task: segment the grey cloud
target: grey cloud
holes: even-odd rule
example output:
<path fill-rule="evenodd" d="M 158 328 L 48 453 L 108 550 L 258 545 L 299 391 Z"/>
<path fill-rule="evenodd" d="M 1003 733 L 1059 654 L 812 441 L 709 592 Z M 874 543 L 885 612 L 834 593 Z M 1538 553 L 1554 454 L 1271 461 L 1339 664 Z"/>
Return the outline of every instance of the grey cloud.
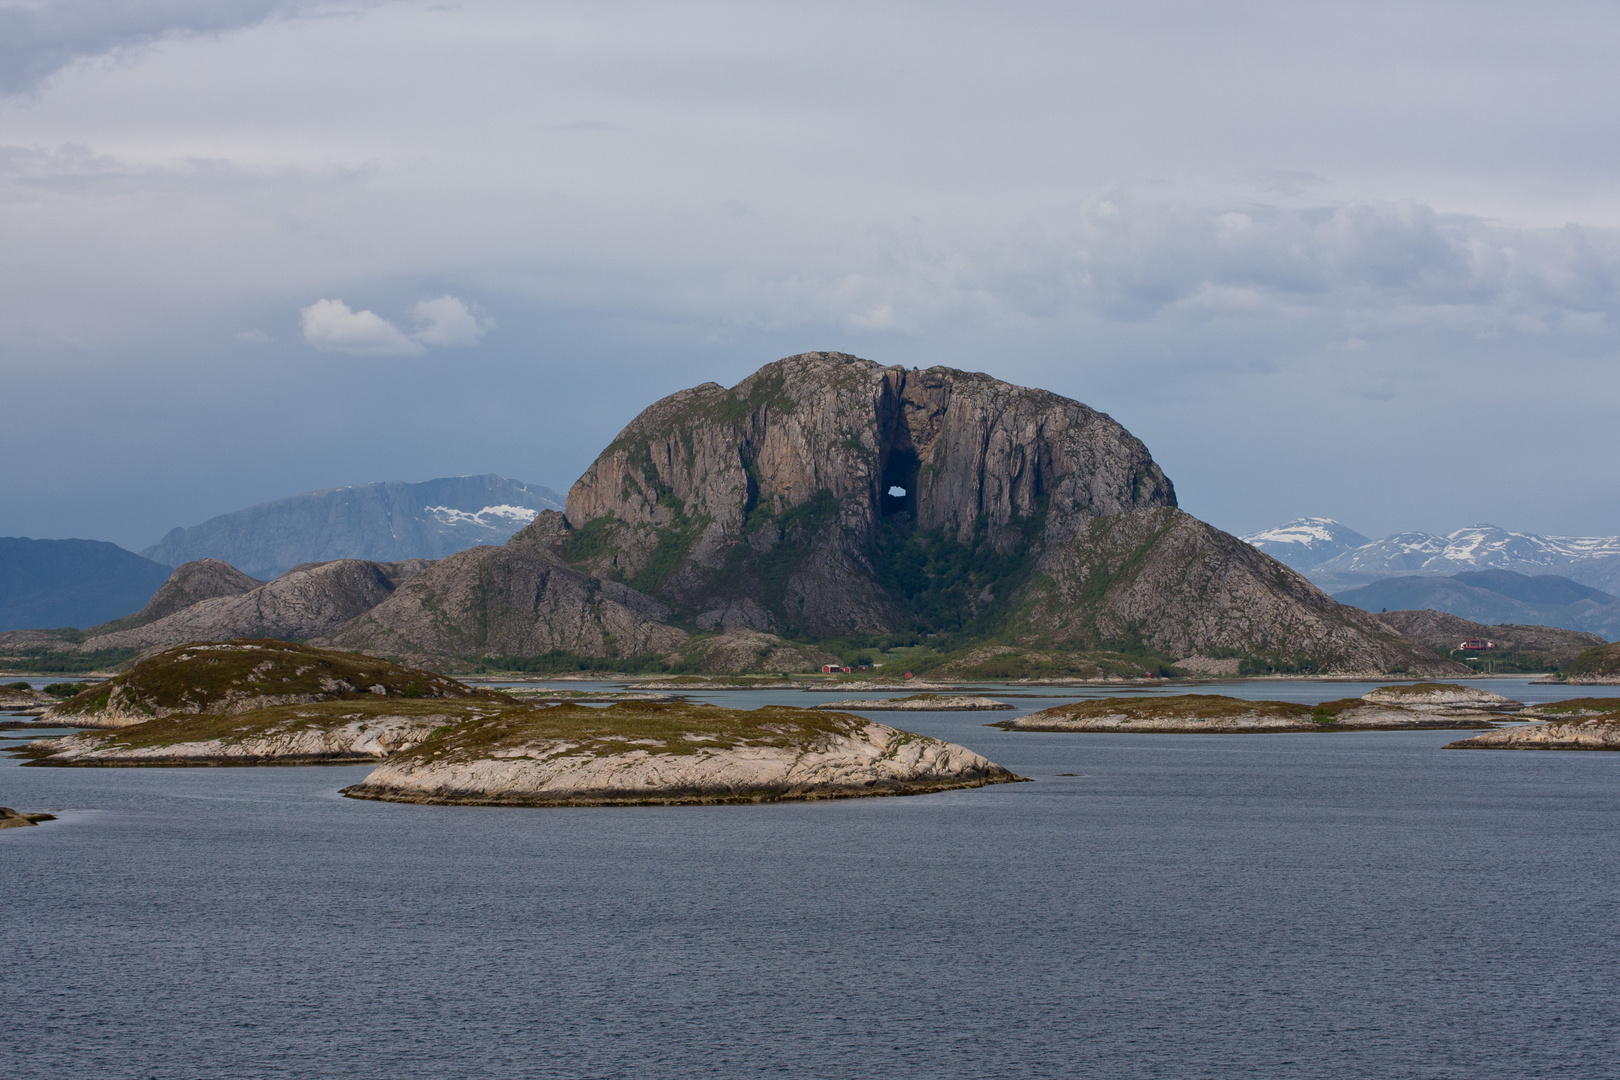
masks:
<path fill-rule="evenodd" d="M 1137 202 L 1124 191 L 1112 191 L 1067 214 L 1055 214 L 994 245 L 954 250 L 939 243 L 895 240 L 887 259 L 896 266 L 887 290 L 869 288 L 863 304 L 892 303 L 912 322 L 929 310 L 958 309 L 971 298 L 1010 314 L 1051 319 L 1082 317 L 1131 322 L 1328 313 L 1341 319 L 1403 324 L 1426 321 L 1486 328 L 1530 318 L 1553 328 L 1571 314 L 1612 318 L 1620 309 L 1620 230 L 1568 226 L 1554 230 L 1517 227 L 1473 216 L 1443 214 L 1415 202 L 1355 203 L 1301 208 L 1252 203 L 1227 208 Z M 824 283 L 829 297 L 847 291 L 846 281 Z"/>
<path fill-rule="evenodd" d="M 223 32 L 250 26 L 275 16 L 293 15 L 317 6 L 313 0 L 145 0 L 39 0 L 29 3 L 10 3 L 0 7 L 0 95 L 30 91 L 56 71 L 76 60 L 178 36 Z"/>

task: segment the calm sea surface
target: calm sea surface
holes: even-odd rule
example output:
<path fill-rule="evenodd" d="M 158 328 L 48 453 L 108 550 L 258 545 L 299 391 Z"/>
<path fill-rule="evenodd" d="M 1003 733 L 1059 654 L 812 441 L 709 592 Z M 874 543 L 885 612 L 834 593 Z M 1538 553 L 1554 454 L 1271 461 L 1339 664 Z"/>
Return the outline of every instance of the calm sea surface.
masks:
<path fill-rule="evenodd" d="M 1012 714 L 875 714 L 891 723 L 966 744 L 1036 782 L 918 797 L 739 807 L 540 810 L 422 807 L 351 801 L 336 795 L 367 768 L 34 769 L 0 758 L 0 805 L 61 811 L 61 821 L 0 832 L 0 1076 L 9 1077 L 1300 1077 L 1433 1078 L 1616 1077 L 1620 1064 L 1620 754 L 1440 752 L 1453 732 L 1216 736 L 1008 733 L 982 725 Z M 1214 689 L 1308 701 L 1362 693 L 1366 686 L 1275 682 Z M 1609 692 L 1493 680 L 1481 684 L 1527 701 Z M 729 704 L 806 703 L 804 693 L 711 694 Z M 1080 695 L 1047 690 L 1056 697 L 1015 699 L 1023 711 Z"/>

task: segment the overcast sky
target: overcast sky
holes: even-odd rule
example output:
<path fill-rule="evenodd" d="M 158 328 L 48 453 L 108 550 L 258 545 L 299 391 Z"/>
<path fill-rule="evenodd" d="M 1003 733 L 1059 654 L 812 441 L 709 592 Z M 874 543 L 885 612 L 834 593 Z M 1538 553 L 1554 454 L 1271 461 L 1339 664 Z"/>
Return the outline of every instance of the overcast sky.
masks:
<path fill-rule="evenodd" d="M 173 527 L 304 489 L 491 471 L 565 490 L 625 421 L 659 395 L 710 379 L 729 385 L 780 355 L 839 349 L 885 363 L 966 367 L 1072 396 L 1113 415 L 1147 443 L 1190 512 L 1238 533 L 1306 514 L 1333 516 L 1370 535 L 1478 523 L 1565 534 L 1620 534 L 1620 169 L 1620 17 L 1612 3 L 822 3 L 305 3 L 268 0 L 0 0 L 0 535 L 106 538 L 139 550 Z"/>

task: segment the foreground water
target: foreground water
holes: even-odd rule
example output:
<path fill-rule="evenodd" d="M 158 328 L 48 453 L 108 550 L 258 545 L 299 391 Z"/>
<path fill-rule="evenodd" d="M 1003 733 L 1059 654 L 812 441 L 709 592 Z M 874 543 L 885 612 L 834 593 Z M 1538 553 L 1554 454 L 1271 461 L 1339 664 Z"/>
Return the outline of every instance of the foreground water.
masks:
<path fill-rule="evenodd" d="M 1615 1075 L 1620 1047 L 1620 979 L 1615 969 L 1620 849 L 1620 754 L 1440 752 L 1450 732 L 1224 736 L 1016 734 L 982 726 L 1006 715 L 879 714 L 890 722 L 967 744 L 1036 782 L 922 797 L 740 807 L 540 810 L 420 807 L 345 800 L 336 793 L 366 768 L 44 770 L 0 763 L 0 804 L 65 811 L 60 822 L 0 833 L 0 983 L 6 991 L 0 1074 L 9 1077 L 731 1077 L 1594 1077 Z M 1572 692 L 1500 681 L 1483 684 L 1524 700 Z M 1319 699 L 1361 691 L 1343 685 L 1295 684 Z M 770 694 L 730 694 L 714 700 L 756 705 Z"/>

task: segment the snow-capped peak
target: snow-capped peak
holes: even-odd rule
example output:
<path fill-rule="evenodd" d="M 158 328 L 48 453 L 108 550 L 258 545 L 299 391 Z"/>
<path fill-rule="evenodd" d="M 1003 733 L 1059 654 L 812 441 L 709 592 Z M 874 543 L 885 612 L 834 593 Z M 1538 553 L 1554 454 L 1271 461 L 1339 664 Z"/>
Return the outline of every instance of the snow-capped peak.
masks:
<path fill-rule="evenodd" d="M 1242 539 L 1295 569 L 1309 569 L 1369 542 L 1368 538 L 1333 519 L 1321 517 L 1301 517 L 1274 528 L 1246 535 Z"/>

